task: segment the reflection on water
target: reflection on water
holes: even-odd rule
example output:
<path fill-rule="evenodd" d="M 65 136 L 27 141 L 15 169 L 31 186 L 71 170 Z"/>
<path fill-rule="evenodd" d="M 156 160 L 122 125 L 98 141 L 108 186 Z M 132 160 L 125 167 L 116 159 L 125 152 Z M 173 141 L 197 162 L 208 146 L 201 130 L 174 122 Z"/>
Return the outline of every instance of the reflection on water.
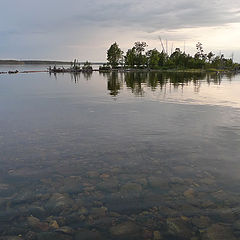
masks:
<path fill-rule="evenodd" d="M 130 72 L 125 74 L 111 73 L 105 74 L 108 80 L 108 88 L 110 95 L 117 96 L 125 87 L 131 90 L 134 95 L 143 97 L 147 95 L 149 97 L 156 100 L 161 100 L 185 103 L 222 105 L 240 107 L 240 99 L 237 90 L 230 85 L 226 86 L 226 82 L 230 83 L 235 76 L 235 74 L 230 73 L 227 75 L 223 75 L 215 73 L 210 74 L 204 73 L 159 73 L 155 72 L 145 73 L 136 73 Z M 222 79 L 224 82 L 223 86 L 221 86 Z M 198 94 L 193 96 L 193 91 Z M 211 85 L 215 85 L 215 87 L 210 87 Z M 222 89 L 215 89 L 218 87 Z"/>
<path fill-rule="evenodd" d="M 126 84 L 127 88 L 131 89 L 133 93 L 137 96 L 143 96 L 144 92 L 144 88 L 145 86 L 149 87 L 152 91 L 156 91 L 159 87 L 162 91 L 166 86 L 168 84 L 172 85 L 174 88 L 183 87 L 189 83 L 193 82 L 195 91 L 198 92 L 201 84 L 201 80 L 206 80 L 208 84 L 212 83 L 220 85 L 223 75 L 218 74 L 214 73 L 210 74 L 204 73 L 195 73 L 195 74 L 183 72 L 184 73 L 172 73 L 146 72 L 140 73 L 142 72 L 134 72 L 120 73 L 115 72 L 111 73 L 102 73 L 108 80 L 108 89 L 110 92 L 110 94 L 115 96 L 119 94 L 120 91 L 123 87 L 123 82 L 127 83 Z M 231 80 L 232 74 L 227 77 Z"/>
<path fill-rule="evenodd" d="M 81 75 L 85 80 L 87 80 L 91 79 L 92 73 L 93 72 L 84 72 L 80 73 L 81 72 L 77 73 L 68 73 L 69 77 L 70 75 L 71 80 L 75 82 L 76 83 L 81 79 Z M 64 76 L 65 73 L 51 73 L 50 71 L 49 75 L 51 76 L 53 75 L 56 80 L 57 78 L 60 75 Z"/>
<path fill-rule="evenodd" d="M 123 81 L 125 82 L 127 87 L 132 90 L 133 93 L 137 96 L 143 96 L 144 92 L 144 88 L 145 86 L 149 87 L 152 91 L 156 91 L 159 87 L 163 91 L 168 84 L 173 86 L 173 88 L 184 87 L 184 85 L 188 86 L 187 85 L 192 82 L 194 86 L 194 90 L 199 93 L 202 80 L 206 80 L 208 84 L 214 83 L 220 85 L 223 75 L 218 74 L 214 73 L 213 74 L 201 73 L 194 73 L 196 74 L 188 73 L 161 73 L 153 72 L 147 73 L 131 72 L 123 74 L 119 74 L 114 72 L 115 73 L 110 73 L 104 74 L 108 79 L 108 90 L 112 93 L 110 94 L 115 96 L 119 94 L 119 90 L 123 87 Z M 232 74 L 227 77 L 231 80 Z"/>
<path fill-rule="evenodd" d="M 240 239 L 240 189 L 239 178 L 240 164 L 239 160 L 240 150 L 239 75 L 229 75 L 177 73 L 110 73 L 100 74 L 96 72 L 92 74 L 81 74 L 75 75 L 65 74 L 49 75 L 45 73 L 25 75 L 1 76 L 0 81 L 0 165 L 0 239 L 152 239 L 197 240 Z"/>

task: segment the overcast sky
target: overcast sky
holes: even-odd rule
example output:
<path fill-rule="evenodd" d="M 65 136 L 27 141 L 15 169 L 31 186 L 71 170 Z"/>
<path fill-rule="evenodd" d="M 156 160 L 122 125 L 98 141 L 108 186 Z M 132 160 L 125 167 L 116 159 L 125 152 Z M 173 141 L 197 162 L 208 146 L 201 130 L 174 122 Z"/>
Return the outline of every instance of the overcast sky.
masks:
<path fill-rule="evenodd" d="M 186 52 L 193 54 L 195 50 L 195 46 L 198 41 L 202 42 L 205 52 L 212 50 L 217 54 L 223 52 L 227 58 L 234 54 L 234 59 L 240 62 L 240 0 L 203 0 L 199 1 L 193 0 L 144 0 L 87 0 L 0 0 L 1 4 L 0 25 L 0 59 L 38 59 L 61 60 L 70 60 L 77 58 L 82 61 L 88 60 L 93 61 L 105 61 L 107 49 L 115 40 L 124 51 L 132 47 L 135 41 L 146 41 L 150 48 L 162 49 L 158 37 L 168 40 L 168 49 L 179 47 L 183 49 L 185 44 Z"/>

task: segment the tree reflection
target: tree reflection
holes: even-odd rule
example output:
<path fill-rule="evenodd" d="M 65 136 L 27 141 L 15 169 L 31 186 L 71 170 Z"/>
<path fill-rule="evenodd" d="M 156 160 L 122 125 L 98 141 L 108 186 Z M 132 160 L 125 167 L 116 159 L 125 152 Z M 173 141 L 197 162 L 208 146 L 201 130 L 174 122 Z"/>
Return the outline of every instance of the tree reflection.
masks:
<path fill-rule="evenodd" d="M 115 72 L 107 74 L 108 84 L 108 89 L 111 95 L 117 96 L 120 92 L 125 82 L 126 87 L 131 90 L 134 95 L 139 96 L 143 96 L 145 92 L 146 87 L 151 89 L 151 91 L 155 91 L 159 88 L 161 91 L 166 90 L 166 85 L 172 86 L 177 90 L 180 86 L 183 90 L 183 88 L 191 83 L 193 84 L 195 92 L 199 92 L 202 82 L 205 81 L 209 84 L 215 84 L 220 85 L 223 77 L 227 77 L 230 81 L 233 75 L 234 74 L 223 75 L 215 72 L 213 73 L 209 73 L 197 72 L 195 73 L 189 72 L 131 72 L 121 73 L 121 81 L 118 80 L 120 73 Z"/>
<path fill-rule="evenodd" d="M 61 73 L 53 73 L 49 72 L 50 77 L 51 76 L 53 75 L 56 80 L 58 80 L 56 79 L 60 76 L 69 76 L 69 74 L 71 79 L 74 83 L 78 83 L 81 78 L 82 75 L 85 80 L 90 80 L 92 76 L 92 72 L 77 72 Z"/>
<path fill-rule="evenodd" d="M 71 76 L 71 80 L 75 82 L 75 83 L 79 83 L 78 82 L 80 79 L 80 75 L 81 77 L 80 73 L 71 73 L 70 76 Z"/>
<path fill-rule="evenodd" d="M 111 96 L 117 96 L 120 92 L 123 86 L 123 73 L 111 72 L 107 73 L 99 73 L 102 75 L 107 78 L 107 88 L 109 91 Z"/>
<path fill-rule="evenodd" d="M 142 85 L 142 84 L 146 83 L 148 74 L 147 73 L 133 72 L 129 72 L 125 74 L 125 80 L 124 78 L 127 87 L 132 90 L 132 91 L 135 95 L 142 96 L 144 95 L 144 91 Z"/>
<path fill-rule="evenodd" d="M 205 82 L 210 85 L 211 84 L 220 85 L 223 78 L 227 78 L 230 82 L 235 74 L 233 73 L 223 74 L 216 72 L 209 73 L 199 72 L 194 73 L 192 72 L 116 72 L 112 71 L 114 72 L 98 73 L 107 79 L 107 89 L 110 95 L 115 97 L 118 96 L 123 88 L 126 87 L 136 96 L 143 96 L 148 88 L 153 92 L 159 89 L 160 91 L 165 93 L 168 86 L 171 93 L 172 89 L 178 89 L 179 87 L 183 90 L 185 86 L 187 86 L 191 83 L 194 87 L 194 92 L 199 92 L 201 87 L 201 83 Z M 71 79 L 77 84 L 82 76 L 86 80 L 90 80 L 92 76 L 92 72 L 86 72 L 84 73 L 70 73 Z M 57 79 L 58 74 L 55 73 L 54 76 Z M 64 73 L 60 74 L 64 76 Z"/>

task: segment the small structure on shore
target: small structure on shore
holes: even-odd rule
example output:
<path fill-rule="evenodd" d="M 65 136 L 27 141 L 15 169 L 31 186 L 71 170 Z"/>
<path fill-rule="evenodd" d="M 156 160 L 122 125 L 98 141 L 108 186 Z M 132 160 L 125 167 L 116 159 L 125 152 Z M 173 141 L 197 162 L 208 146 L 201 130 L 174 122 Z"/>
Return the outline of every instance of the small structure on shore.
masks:
<path fill-rule="evenodd" d="M 13 71 L 8 71 L 8 74 L 15 74 L 19 72 L 20 71 L 17 70 Z"/>
<path fill-rule="evenodd" d="M 81 72 L 81 69 L 80 68 L 70 67 L 72 68 L 67 68 L 61 67 L 63 68 L 57 68 L 55 65 L 52 69 L 51 67 L 51 65 L 48 69 L 49 72 L 52 73 L 62 73 L 69 72 L 73 73 L 71 72 L 77 72 L 75 73 L 80 72 Z"/>
<path fill-rule="evenodd" d="M 90 62 L 86 61 L 81 69 L 81 65 L 76 59 L 71 63 L 71 67 L 69 68 L 59 67 L 58 69 L 55 65 L 52 69 L 51 65 L 48 69 L 49 72 L 52 73 L 68 73 L 66 72 L 73 73 L 88 72 L 92 72 L 93 70 L 93 69 Z"/>
<path fill-rule="evenodd" d="M 102 64 L 104 65 L 99 67 L 99 72 L 110 72 L 112 69 L 110 65 L 108 64 Z"/>
<path fill-rule="evenodd" d="M 83 68 L 82 66 L 82 71 L 85 72 L 92 72 L 93 70 L 93 69 L 90 62 L 86 61 L 84 64 Z"/>

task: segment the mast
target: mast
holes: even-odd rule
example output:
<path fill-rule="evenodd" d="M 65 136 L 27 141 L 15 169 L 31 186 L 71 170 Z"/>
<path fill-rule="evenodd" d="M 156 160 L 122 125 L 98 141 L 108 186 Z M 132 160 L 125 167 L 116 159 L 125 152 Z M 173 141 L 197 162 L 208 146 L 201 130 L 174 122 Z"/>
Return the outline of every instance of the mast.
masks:
<path fill-rule="evenodd" d="M 162 50 L 165 54 L 165 49 L 162 41 L 160 36 L 159 35 L 159 39 L 161 43 L 162 49 Z"/>
<path fill-rule="evenodd" d="M 173 52 L 173 43 L 172 41 L 171 50 L 171 56 Z"/>
<path fill-rule="evenodd" d="M 166 52 L 168 56 L 168 40 L 166 38 Z"/>

